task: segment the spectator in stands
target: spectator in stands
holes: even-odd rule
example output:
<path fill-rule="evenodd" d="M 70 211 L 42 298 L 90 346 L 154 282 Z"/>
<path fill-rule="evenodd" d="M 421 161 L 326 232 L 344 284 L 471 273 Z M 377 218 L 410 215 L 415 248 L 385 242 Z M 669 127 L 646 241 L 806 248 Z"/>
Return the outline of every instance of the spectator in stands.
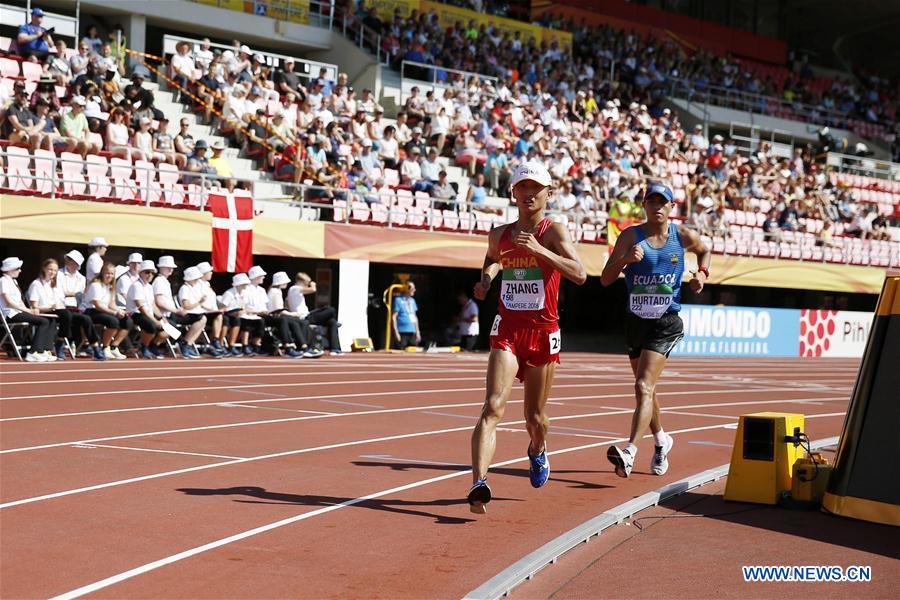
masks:
<path fill-rule="evenodd" d="M 395 130 L 394 126 L 387 126 L 384 130 L 384 137 L 378 141 L 378 156 L 382 163 L 388 168 L 393 169 L 397 169 L 399 165 L 399 144 L 395 137 Z"/>
<path fill-rule="evenodd" d="M 212 168 L 219 177 L 224 180 L 232 179 L 234 176 L 232 168 L 228 160 L 224 155 L 226 145 L 224 141 L 220 139 L 214 142 L 212 146 L 213 156 L 208 159 L 208 167 Z"/>
<path fill-rule="evenodd" d="M 126 314 L 131 318 L 133 323 L 141 329 L 139 356 L 146 359 L 163 358 L 159 345 L 165 342 L 168 337 L 163 327 L 161 314 L 157 308 L 152 283 L 156 268 L 152 260 L 143 260 L 139 267 L 139 277 L 130 287 L 126 296 Z"/>
<path fill-rule="evenodd" d="M 24 359 L 29 362 L 49 362 L 56 361 L 57 357 L 50 352 L 56 333 L 56 320 L 41 316 L 40 308 L 31 308 L 23 302 L 22 292 L 16 280 L 21 273 L 23 261 L 16 257 L 8 257 L 2 261 L 2 277 L 0 277 L 0 309 L 8 323 L 27 323 L 35 328 L 33 334 L 29 351 Z"/>
<path fill-rule="evenodd" d="M 67 86 L 72 80 L 73 76 L 69 61 L 66 57 L 67 49 L 66 42 L 62 39 L 55 40 L 55 53 L 50 55 L 47 62 L 47 73 L 52 77 L 55 84 L 59 86 Z"/>
<path fill-rule="evenodd" d="M 320 326 L 325 328 L 331 356 L 337 356 L 342 354 L 338 331 L 340 325 L 337 321 L 337 312 L 332 306 L 320 306 L 310 311 L 305 300 L 306 295 L 315 294 L 317 290 L 316 282 L 312 281 L 308 274 L 299 271 L 295 276 L 294 285 L 288 290 L 287 299 L 287 308 L 290 313 L 307 320 L 310 324 Z"/>
<path fill-rule="evenodd" d="M 214 59 L 214 53 L 211 49 L 211 42 L 209 38 L 203 38 L 200 43 L 199 49 L 194 51 L 194 58 L 196 67 L 200 69 L 204 75 L 207 73 L 211 64 Z"/>
<path fill-rule="evenodd" d="M 116 301 L 116 296 L 113 292 L 113 285 L 116 267 L 111 263 L 105 263 L 96 277 L 91 281 L 83 298 L 81 308 L 94 324 L 102 326 L 103 330 L 101 338 L 102 350 L 98 350 L 98 359 L 100 351 L 106 359 L 114 359 L 123 360 L 127 357 L 118 350 L 119 345 L 124 340 L 134 325 Z"/>
<path fill-rule="evenodd" d="M 187 103 L 190 97 L 185 93 L 190 87 L 195 78 L 195 66 L 193 57 L 190 54 L 191 47 L 188 42 L 182 41 L 177 43 L 176 48 L 176 53 L 172 58 L 170 63 L 171 77 L 178 88 L 176 96 L 183 103 Z"/>
<path fill-rule="evenodd" d="M 241 319 L 244 305 L 243 292 L 250 283 L 248 276 L 244 272 L 232 276 L 232 287 L 225 292 L 222 297 L 223 319 L 223 334 L 227 334 L 227 341 L 230 354 L 234 356 L 243 355 L 236 344 L 241 333 Z"/>
<path fill-rule="evenodd" d="M 414 297 L 416 289 L 415 284 L 409 280 L 403 289 L 393 298 L 392 307 L 392 327 L 394 338 L 394 349 L 402 349 L 418 345 L 421 341 L 421 334 L 417 315 L 418 307 Z"/>
<path fill-rule="evenodd" d="M 86 46 L 91 54 L 99 55 L 103 41 L 100 37 L 98 29 L 96 25 L 90 25 L 86 31 L 85 36 L 81 39 L 81 44 Z"/>
<path fill-rule="evenodd" d="M 95 237 L 88 243 L 88 249 L 91 253 L 87 261 L 85 278 L 87 282 L 91 282 L 100 272 L 104 263 L 104 257 L 108 250 L 109 245 L 103 237 Z"/>
<path fill-rule="evenodd" d="M 833 239 L 834 229 L 834 222 L 828 218 L 823 221 L 823 227 L 816 239 L 815 246 L 833 247 L 834 245 Z"/>
<path fill-rule="evenodd" d="M 186 184 L 194 184 L 199 183 L 204 180 L 200 175 L 217 176 L 217 171 L 209 166 L 206 154 L 208 147 L 208 143 L 204 140 L 198 140 L 194 146 L 194 152 L 188 157 L 185 168 L 185 171 L 196 175 L 186 175 L 183 182 Z"/>
<path fill-rule="evenodd" d="M 422 177 L 419 161 L 421 154 L 420 148 L 414 145 L 410 155 L 409 153 L 400 165 L 400 185 L 407 186 L 418 190 Z"/>
<path fill-rule="evenodd" d="M 288 57 L 284 62 L 283 70 L 276 72 L 274 80 L 275 88 L 280 94 L 285 95 L 292 92 L 301 101 L 305 99 L 306 93 L 304 88 L 301 83 L 300 75 L 294 71 L 295 63 L 293 58 Z"/>
<path fill-rule="evenodd" d="M 415 126 L 411 131 L 410 129 L 408 140 L 402 145 L 407 154 L 409 154 L 413 151 L 413 148 L 418 148 L 421 156 L 425 156 L 427 151 L 427 146 L 426 142 L 422 136 L 423 131 L 421 127 Z M 398 141 L 403 138 L 398 137 Z"/>
<path fill-rule="evenodd" d="M 15 88 L 15 102 L 7 109 L 4 131 L 4 137 L 14 144 L 27 144 L 33 149 L 37 149 L 42 139 L 41 131 L 43 127 L 35 115 L 28 106 L 28 95 L 24 88 Z"/>
<path fill-rule="evenodd" d="M 439 179 L 432 187 L 430 193 L 432 197 L 437 200 L 434 204 L 434 208 L 442 210 L 454 210 L 456 202 L 456 191 L 448 180 L 446 171 L 442 170 L 439 174 Z"/>
<path fill-rule="evenodd" d="M 413 86 L 410 91 L 411 92 L 409 97 L 404 104 L 404 109 L 410 122 L 414 124 L 417 124 L 423 121 L 425 117 L 424 106 L 424 102 L 420 95 L 420 91 L 418 86 Z"/>
<path fill-rule="evenodd" d="M 179 131 L 176 135 L 174 140 L 176 153 L 184 157 L 185 164 L 188 156 L 194 153 L 194 148 L 195 144 L 193 136 L 189 133 L 190 121 L 185 118 L 181 118 L 179 126 L 180 126 Z"/>
<path fill-rule="evenodd" d="M 502 210 L 497 207 L 491 207 L 487 206 L 486 202 L 488 194 L 485 184 L 485 177 L 483 173 L 477 173 L 473 181 L 470 183 L 467 194 L 466 203 L 469 209 L 481 212 L 496 214 L 502 214 Z"/>
<path fill-rule="evenodd" d="M 268 293 L 268 302 L 267 306 L 269 315 L 266 319 L 267 325 L 274 327 L 280 340 L 287 348 L 286 354 L 292 358 L 320 356 L 320 353 L 312 352 L 309 347 L 310 335 L 309 324 L 296 313 L 285 310 L 283 290 L 291 280 L 286 273 L 282 271 L 274 274 Z"/>
<path fill-rule="evenodd" d="M 194 347 L 195 342 L 203 332 L 207 322 L 205 303 L 206 299 L 206 288 L 201 282 L 203 276 L 197 267 L 189 267 L 184 270 L 183 277 L 183 284 L 180 288 L 178 294 L 180 306 L 185 312 L 177 318 L 178 324 L 187 329 L 179 341 L 179 346 L 183 357 L 194 358 L 200 358 L 199 354 Z"/>
<path fill-rule="evenodd" d="M 376 172 L 380 173 L 384 166 L 376 154 L 373 150 L 373 145 L 372 140 L 365 138 L 362 141 L 362 148 L 359 160 L 368 178 L 375 178 Z"/>
<path fill-rule="evenodd" d="M 777 209 L 773 207 L 768 212 L 765 220 L 763 224 L 764 236 L 764 240 L 769 241 L 780 242 L 782 238 L 781 228 L 779 222 L 779 215 Z"/>
<path fill-rule="evenodd" d="M 155 152 L 155 141 L 153 135 L 150 130 L 152 123 L 151 119 L 147 117 L 141 117 L 138 123 L 138 129 L 134 135 L 134 155 L 137 160 L 151 161 L 152 160 L 161 160 L 165 161 L 166 157 L 164 154 Z"/>
<path fill-rule="evenodd" d="M 21 56 L 32 61 L 42 61 L 49 53 L 54 43 L 52 38 L 53 28 L 47 29 L 42 26 L 44 11 L 40 8 L 36 7 L 31 9 L 30 23 L 18 26 L 17 43 L 18 51 Z"/>
<path fill-rule="evenodd" d="M 135 149 L 130 145 L 128 125 L 126 123 L 126 111 L 120 107 L 117 107 L 110 113 L 110 117 L 106 127 L 106 150 L 115 156 L 131 161 L 133 156 L 141 156 L 141 152 Z"/>
<path fill-rule="evenodd" d="M 72 80 L 76 80 L 81 75 L 85 74 L 88 66 L 91 62 L 91 56 L 90 45 L 83 41 L 78 44 L 77 54 L 74 54 L 69 60 L 69 64 Z"/>

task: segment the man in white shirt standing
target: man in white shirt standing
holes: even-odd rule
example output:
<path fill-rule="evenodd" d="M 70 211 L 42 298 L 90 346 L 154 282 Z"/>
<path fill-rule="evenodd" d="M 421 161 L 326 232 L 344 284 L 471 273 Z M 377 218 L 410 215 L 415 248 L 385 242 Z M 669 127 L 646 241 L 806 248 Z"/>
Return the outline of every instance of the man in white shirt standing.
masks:
<path fill-rule="evenodd" d="M 94 237 L 89 244 L 89 250 L 92 251 L 87 261 L 86 271 L 85 275 L 87 284 L 91 283 L 101 270 L 104 262 L 104 257 L 108 249 L 109 245 L 103 237 Z"/>
<path fill-rule="evenodd" d="M 480 333 L 479 324 L 479 309 L 475 301 L 461 290 L 458 296 L 458 301 L 461 307 L 458 317 L 458 331 L 460 338 L 460 345 L 463 350 L 468 351 L 474 350 L 476 344 Z"/>
<path fill-rule="evenodd" d="M 157 311 L 153 287 L 151 282 L 157 270 L 152 260 L 144 260 L 137 264 L 138 279 L 131 285 L 126 294 L 125 310 L 127 315 L 131 317 L 134 324 L 141 329 L 139 354 L 142 358 L 151 359 L 163 358 L 158 345 L 166 340 L 167 336 L 162 325 L 162 315 Z"/>

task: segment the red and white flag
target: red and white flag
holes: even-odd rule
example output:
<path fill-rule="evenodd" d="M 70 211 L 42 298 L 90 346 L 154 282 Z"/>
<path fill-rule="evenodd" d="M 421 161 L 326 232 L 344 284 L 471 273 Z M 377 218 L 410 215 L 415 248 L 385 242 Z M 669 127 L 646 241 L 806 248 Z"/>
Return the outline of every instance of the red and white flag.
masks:
<path fill-rule="evenodd" d="M 252 251 L 253 217 L 253 199 L 249 196 L 225 192 L 208 194 L 207 205 L 212 213 L 212 264 L 215 272 L 229 272 L 236 273 L 249 271 L 253 263 Z"/>

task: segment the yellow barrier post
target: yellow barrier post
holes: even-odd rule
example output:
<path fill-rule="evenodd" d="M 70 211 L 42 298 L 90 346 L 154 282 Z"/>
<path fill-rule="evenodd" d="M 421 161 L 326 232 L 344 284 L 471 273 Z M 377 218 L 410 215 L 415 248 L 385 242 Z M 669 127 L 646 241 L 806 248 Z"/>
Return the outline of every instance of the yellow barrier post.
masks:
<path fill-rule="evenodd" d="M 383 300 L 387 309 L 386 331 L 385 344 L 385 350 L 390 350 L 391 331 L 392 319 L 392 303 L 394 291 L 398 289 L 402 289 L 406 288 L 406 284 L 392 284 L 383 292 Z"/>

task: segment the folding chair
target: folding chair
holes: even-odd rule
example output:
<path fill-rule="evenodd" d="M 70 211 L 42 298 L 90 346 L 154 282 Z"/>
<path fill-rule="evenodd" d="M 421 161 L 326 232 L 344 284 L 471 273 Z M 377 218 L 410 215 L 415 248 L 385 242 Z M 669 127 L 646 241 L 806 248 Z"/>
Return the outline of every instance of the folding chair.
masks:
<path fill-rule="evenodd" d="M 27 353 L 24 349 L 28 347 L 24 344 L 20 345 L 16 340 L 13 334 L 14 329 L 21 329 L 31 334 L 31 325 L 27 323 L 9 323 L 6 318 L 4 313 L 0 310 L 0 317 L 2 320 L 4 331 L 4 335 L 0 343 L 0 348 L 4 347 L 7 342 L 11 344 L 14 350 L 16 356 L 19 361 L 23 361 L 23 354 Z"/>

